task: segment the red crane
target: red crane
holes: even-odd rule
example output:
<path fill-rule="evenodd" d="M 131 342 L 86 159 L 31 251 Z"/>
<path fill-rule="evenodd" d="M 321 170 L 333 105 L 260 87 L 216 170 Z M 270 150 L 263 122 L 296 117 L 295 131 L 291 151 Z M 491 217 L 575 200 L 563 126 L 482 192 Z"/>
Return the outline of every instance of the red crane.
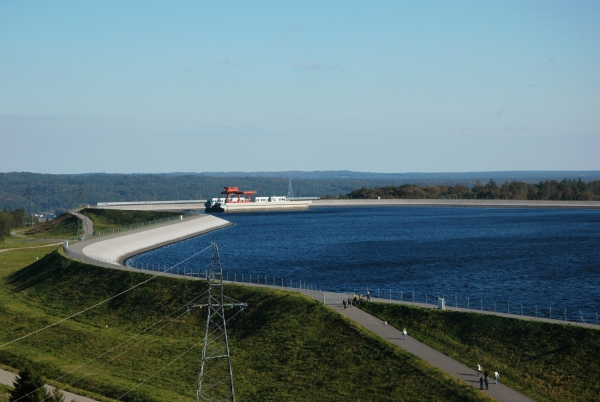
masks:
<path fill-rule="evenodd" d="M 232 202 L 236 203 L 245 202 L 252 202 L 249 196 L 257 193 L 254 191 L 241 191 L 236 187 L 225 187 L 221 193 L 226 195 L 226 203 Z M 241 195 L 249 195 L 244 199 L 239 198 Z M 237 202 L 233 197 L 237 194 Z"/>

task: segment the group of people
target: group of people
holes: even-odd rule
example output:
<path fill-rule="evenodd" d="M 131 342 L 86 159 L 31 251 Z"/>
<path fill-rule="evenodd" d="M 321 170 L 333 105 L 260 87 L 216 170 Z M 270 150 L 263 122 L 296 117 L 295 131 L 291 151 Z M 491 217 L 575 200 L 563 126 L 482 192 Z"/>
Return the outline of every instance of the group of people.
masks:
<path fill-rule="evenodd" d="M 488 386 L 489 371 L 486 369 L 482 376 L 482 368 L 479 362 L 476 366 L 477 373 L 479 378 L 480 385 L 480 389 L 483 390 L 485 385 L 485 390 L 489 389 Z M 496 370 L 494 373 L 494 378 L 495 384 L 498 384 L 499 374 Z"/>
<path fill-rule="evenodd" d="M 347 301 L 344 298 L 343 303 L 343 305 L 344 309 L 349 308 L 354 305 L 355 306 L 363 302 L 363 296 L 361 293 L 360 295 L 354 294 L 354 296 L 353 297 L 349 297 Z M 367 301 L 370 301 L 370 293 L 367 289 L 366 297 Z"/>

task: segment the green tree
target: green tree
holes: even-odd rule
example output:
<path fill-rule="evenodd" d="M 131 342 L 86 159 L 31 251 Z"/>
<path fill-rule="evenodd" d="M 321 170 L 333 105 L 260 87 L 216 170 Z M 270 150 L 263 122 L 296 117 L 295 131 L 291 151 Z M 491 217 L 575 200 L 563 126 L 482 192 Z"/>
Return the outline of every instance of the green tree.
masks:
<path fill-rule="evenodd" d="M 55 388 L 52 392 L 47 391 L 45 387 L 45 382 L 42 376 L 37 373 L 32 367 L 25 367 L 19 374 L 13 384 L 14 388 L 10 393 L 9 401 L 14 402 L 18 400 L 20 402 L 39 402 L 43 401 L 56 402 L 64 402 L 64 397 L 61 391 Z"/>
<path fill-rule="evenodd" d="M 0 243 L 3 242 L 6 237 L 10 235 L 10 231 L 12 223 L 12 219 L 11 215 L 7 212 L 0 212 Z"/>

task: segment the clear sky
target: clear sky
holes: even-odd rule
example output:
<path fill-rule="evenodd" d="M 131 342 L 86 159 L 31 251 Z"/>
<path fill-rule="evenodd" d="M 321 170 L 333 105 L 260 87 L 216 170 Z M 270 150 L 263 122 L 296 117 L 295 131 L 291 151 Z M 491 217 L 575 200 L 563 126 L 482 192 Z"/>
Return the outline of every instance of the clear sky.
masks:
<path fill-rule="evenodd" d="M 323 1 L 52 1 L 0 0 L 0 172 L 23 171 L 47 173 L 120 172 L 280 171 L 285 170 L 346 170 L 377 172 L 447 172 L 507 170 L 600 170 L 600 1 Z"/>

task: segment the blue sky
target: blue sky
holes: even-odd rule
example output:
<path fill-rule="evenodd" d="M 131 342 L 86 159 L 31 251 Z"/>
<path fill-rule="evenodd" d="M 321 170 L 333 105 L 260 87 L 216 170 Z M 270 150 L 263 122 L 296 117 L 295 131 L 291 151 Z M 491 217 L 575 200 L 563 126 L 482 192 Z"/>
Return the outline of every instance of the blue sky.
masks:
<path fill-rule="evenodd" d="M 600 170 L 600 1 L 304 1 L 300 2 L 198 1 L 153 2 L 149 1 L 1 1 L 0 6 L 0 171 L 31 171 L 40 173 L 222 171 L 341 170 L 380 172 L 445 172 L 509 170 Z"/>

